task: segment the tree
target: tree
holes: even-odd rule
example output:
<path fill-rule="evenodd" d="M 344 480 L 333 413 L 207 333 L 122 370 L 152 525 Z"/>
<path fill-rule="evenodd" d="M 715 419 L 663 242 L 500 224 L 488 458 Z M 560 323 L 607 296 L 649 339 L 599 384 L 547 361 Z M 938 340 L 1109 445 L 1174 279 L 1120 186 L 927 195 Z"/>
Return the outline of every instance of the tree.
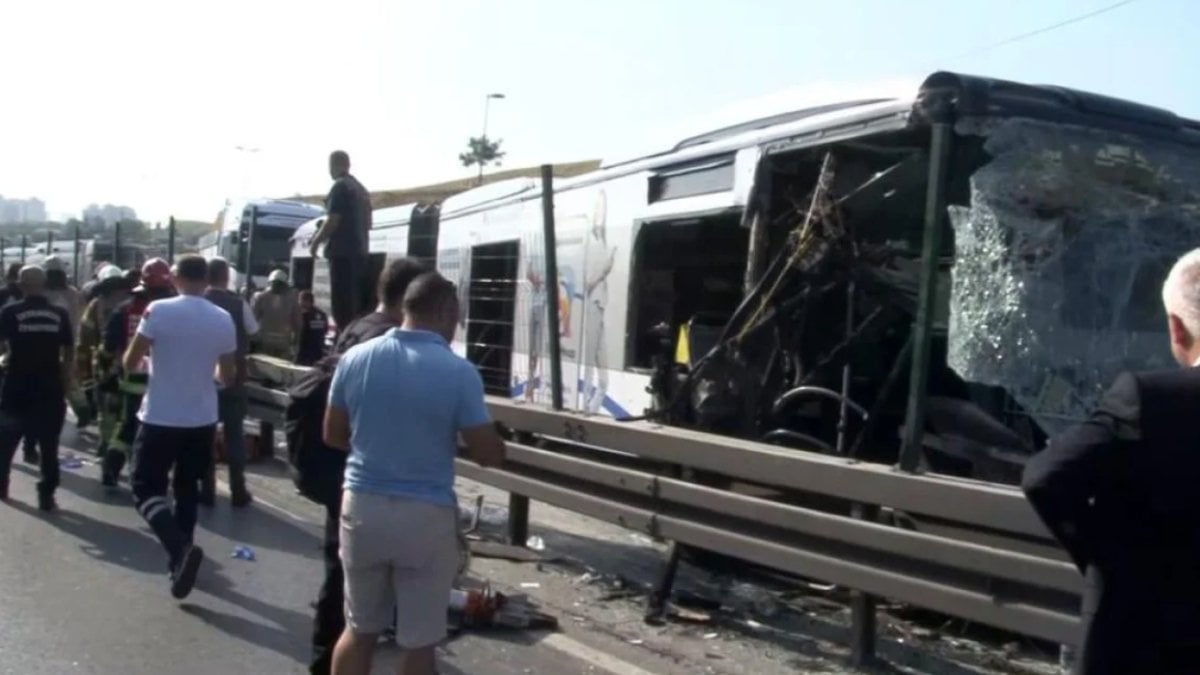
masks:
<path fill-rule="evenodd" d="M 500 161 L 506 153 L 500 150 L 502 139 L 491 140 L 484 135 L 479 137 L 471 137 L 468 141 L 468 151 L 459 154 L 459 159 L 463 166 L 468 168 L 474 165 L 479 166 L 478 180 L 481 185 L 484 167 L 489 164 L 500 165 Z"/>

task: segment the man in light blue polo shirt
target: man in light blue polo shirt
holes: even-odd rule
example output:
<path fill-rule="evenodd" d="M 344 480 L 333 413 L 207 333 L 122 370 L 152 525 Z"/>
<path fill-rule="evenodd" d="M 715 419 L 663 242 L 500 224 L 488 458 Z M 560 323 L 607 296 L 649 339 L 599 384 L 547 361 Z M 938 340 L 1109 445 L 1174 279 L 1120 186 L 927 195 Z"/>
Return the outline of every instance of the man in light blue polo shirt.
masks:
<path fill-rule="evenodd" d="M 410 675 L 435 673 L 434 648 L 446 635 L 446 606 L 458 566 L 457 503 L 454 492 L 454 465 L 460 434 L 470 458 L 488 467 L 502 462 L 505 447 L 485 407 L 482 381 L 476 368 L 449 349 L 458 323 L 459 309 L 455 285 L 435 273 L 426 273 L 412 281 L 404 297 L 403 327 L 350 349 L 340 360 L 331 385 L 324 430 L 326 444 L 349 450 L 341 517 L 341 557 L 345 571 L 346 627 L 334 651 L 333 672 L 368 675 L 375 644 L 396 610 L 396 641 L 405 651 L 399 671 Z"/>

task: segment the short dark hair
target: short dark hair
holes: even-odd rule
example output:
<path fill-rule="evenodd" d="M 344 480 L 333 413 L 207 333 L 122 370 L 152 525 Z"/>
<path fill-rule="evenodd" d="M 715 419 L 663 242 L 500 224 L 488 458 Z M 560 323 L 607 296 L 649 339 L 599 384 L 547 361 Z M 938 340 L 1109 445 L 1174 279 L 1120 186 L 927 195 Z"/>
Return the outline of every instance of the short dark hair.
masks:
<path fill-rule="evenodd" d="M 436 272 L 425 272 L 412 281 L 404 295 L 403 308 L 406 315 L 423 318 L 431 318 L 449 304 L 457 302 L 457 286 Z"/>
<path fill-rule="evenodd" d="M 330 163 L 339 166 L 350 167 L 350 159 L 347 152 L 340 150 L 336 150 L 330 153 L 329 159 Z"/>
<path fill-rule="evenodd" d="M 23 265 L 20 263 L 11 263 L 8 267 L 6 273 L 6 279 L 14 282 L 18 280 Z"/>
<path fill-rule="evenodd" d="M 314 294 L 308 290 L 303 290 L 299 292 L 298 297 L 299 301 L 303 302 L 307 301 L 312 303 L 315 299 Z"/>
<path fill-rule="evenodd" d="M 184 281 L 195 282 L 207 282 L 208 276 L 208 262 L 201 256 L 193 254 L 189 254 L 181 257 L 177 260 L 175 267 L 177 276 Z"/>
<path fill-rule="evenodd" d="M 230 275 L 230 267 L 228 261 L 223 258 L 215 258 L 207 262 L 207 278 L 209 283 L 214 285 L 228 282 Z"/>
<path fill-rule="evenodd" d="M 407 290 L 413 280 L 428 271 L 425 265 L 415 258 L 405 257 L 389 261 L 380 275 L 377 291 L 378 297 L 385 307 L 393 308 L 398 306 L 404 301 Z"/>

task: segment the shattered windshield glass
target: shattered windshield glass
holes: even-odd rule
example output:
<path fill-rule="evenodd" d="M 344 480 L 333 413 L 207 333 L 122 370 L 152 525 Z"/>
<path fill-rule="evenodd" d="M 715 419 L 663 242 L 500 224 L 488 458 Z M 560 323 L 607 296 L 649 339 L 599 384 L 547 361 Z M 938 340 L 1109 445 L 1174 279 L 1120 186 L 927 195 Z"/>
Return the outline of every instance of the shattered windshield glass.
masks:
<path fill-rule="evenodd" d="M 992 159 L 970 177 L 970 207 L 950 206 L 949 215 L 955 234 L 955 258 L 950 306 L 948 365 L 968 382 L 1001 387 L 1049 434 L 1085 417 L 1103 391 L 1121 371 L 1173 367 L 1161 302 L 1161 284 L 1176 258 L 1200 244 L 1200 155 L 1193 148 L 1088 128 L 1014 119 L 988 123 L 974 129 L 987 135 L 984 147 Z"/>

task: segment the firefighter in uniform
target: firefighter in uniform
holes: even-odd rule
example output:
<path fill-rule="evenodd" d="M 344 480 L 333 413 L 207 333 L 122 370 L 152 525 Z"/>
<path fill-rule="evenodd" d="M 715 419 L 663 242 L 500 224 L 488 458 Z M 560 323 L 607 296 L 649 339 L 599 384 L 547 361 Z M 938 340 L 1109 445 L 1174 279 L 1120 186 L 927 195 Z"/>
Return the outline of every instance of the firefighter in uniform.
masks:
<path fill-rule="evenodd" d="M 38 485 L 38 507 L 45 511 L 55 510 L 54 493 L 59 484 L 58 447 L 66 412 L 65 396 L 71 385 L 71 358 L 74 346 L 70 318 L 65 310 L 50 303 L 45 295 L 46 273 L 41 267 L 30 265 L 20 270 L 19 281 L 24 297 L 0 310 L 0 338 L 8 347 L 8 370 L 0 392 L 0 501 L 7 501 L 11 462 L 22 437 L 34 438 L 41 448 L 41 479 Z"/>
<path fill-rule="evenodd" d="M 126 462 L 138 427 L 137 415 L 148 380 L 148 364 L 144 363 L 136 372 L 119 372 L 117 365 L 136 331 L 142 316 L 151 302 L 173 296 L 172 275 L 169 264 L 160 257 L 146 261 L 141 270 L 140 283 L 132 292 L 131 297 L 115 308 L 106 325 L 102 350 L 108 373 L 117 373 L 116 387 L 121 401 L 121 412 L 109 441 L 106 454 L 102 463 L 102 484 L 111 487 L 116 486 L 120 473 Z"/>
<path fill-rule="evenodd" d="M 120 399 L 115 377 L 102 377 L 111 370 L 111 360 L 107 361 L 102 347 L 104 332 L 109 318 L 118 305 L 127 300 L 129 288 L 121 268 L 106 263 L 97 271 L 97 279 L 92 298 L 87 304 L 80 321 L 76 359 L 76 367 L 81 388 L 86 392 L 98 414 L 98 438 L 97 456 L 104 457 L 120 411 Z"/>
<path fill-rule="evenodd" d="M 296 292 L 290 288 L 287 273 L 281 270 L 274 270 L 268 277 L 269 285 L 267 289 L 256 294 L 252 302 L 252 308 L 259 325 L 259 332 L 256 338 L 258 352 L 290 361 L 294 358 L 295 337 L 300 326 L 300 308 Z"/>

